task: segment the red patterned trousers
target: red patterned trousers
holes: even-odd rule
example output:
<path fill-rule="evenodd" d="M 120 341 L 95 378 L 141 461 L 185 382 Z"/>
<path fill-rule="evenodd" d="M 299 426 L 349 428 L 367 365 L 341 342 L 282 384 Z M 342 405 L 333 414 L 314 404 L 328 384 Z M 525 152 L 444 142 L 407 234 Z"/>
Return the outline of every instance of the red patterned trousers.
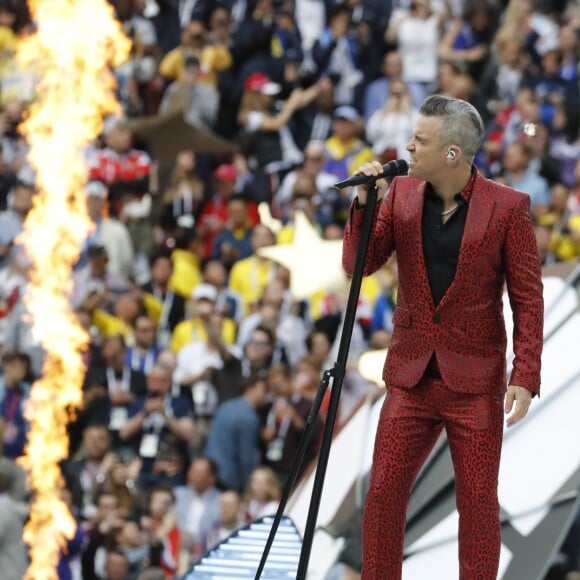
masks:
<path fill-rule="evenodd" d="M 495 580 L 497 576 L 501 543 L 501 533 L 497 493 L 498 475 L 503 433 L 503 395 L 461 394 L 450 390 L 440 379 L 424 378 L 420 384 L 409 390 L 392 388 L 388 393 L 382 409 L 376 436 L 372 471 L 362 524 L 363 554 L 362 580 L 400 580 L 401 574 L 407 508 L 412 486 L 419 471 L 445 427 L 455 471 L 457 507 L 459 515 L 459 550 L 460 580 Z"/>

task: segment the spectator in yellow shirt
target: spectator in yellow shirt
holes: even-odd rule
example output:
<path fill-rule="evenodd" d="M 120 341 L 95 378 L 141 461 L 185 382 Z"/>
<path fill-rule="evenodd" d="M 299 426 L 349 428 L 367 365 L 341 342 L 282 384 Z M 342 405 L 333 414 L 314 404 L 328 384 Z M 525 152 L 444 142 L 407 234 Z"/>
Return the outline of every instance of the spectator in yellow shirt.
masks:
<path fill-rule="evenodd" d="M 159 71 L 164 78 L 171 81 L 180 80 L 185 72 L 187 59 L 195 56 L 199 61 L 201 71 L 204 75 L 205 82 L 214 86 L 217 84 L 216 74 L 227 69 L 232 66 L 232 56 L 228 47 L 220 43 L 208 44 L 207 39 L 208 32 L 204 23 L 199 20 L 192 20 L 182 29 L 181 44 L 166 55 L 161 61 Z"/>
<path fill-rule="evenodd" d="M 171 344 L 172 351 L 176 353 L 184 346 L 193 341 L 207 341 L 208 337 L 206 328 L 212 315 L 215 311 L 216 302 L 218 297 L 218 293 L 215 287 L 210 284 L 202 283 L 197 286 L 192 293 L 193 307 L 193 316 L 177 325 L 172 335 Z M 225 343 L 229 345 L 235 344 L 237 327 L 235 323 L 232 319 L 226 318 L 223 320 L 222 333 L 222 337 Z"/>
<path fill-rule="evenodd" d="M 247 258 L 240 260 L 234 264 L 230 273 L 229 285 L 230 289 L 236 292 L 241 296 L 244 306 L 246 314 L 250 313 L 253 307 L 261 297 L 267 283 L 274 278 L 276 271 L 276 266 L 271 260 L 255 255 L 256 250 L 263 247 L 273 245 L 275 241 L 272 231 L 264 225 L 258 224 L 253 229 L 251 241 L 253 255 Z"/>

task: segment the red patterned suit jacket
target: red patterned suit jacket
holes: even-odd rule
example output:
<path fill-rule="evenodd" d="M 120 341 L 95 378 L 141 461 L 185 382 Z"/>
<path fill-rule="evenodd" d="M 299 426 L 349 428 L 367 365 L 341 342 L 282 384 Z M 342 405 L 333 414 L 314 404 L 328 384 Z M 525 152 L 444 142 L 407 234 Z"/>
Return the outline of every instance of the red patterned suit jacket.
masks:
<path fill-rule="evenodd" d="M 393 319 L 394 329 L 382 377 L 389 387 L 411 388 L 419 382 L 434 351 L 442 377 L 451 390 L 473 393 L 503 393 L 506 389 L 506 335 L 502 299 L 505 281 L 514 318 L 514 363 L 510 383 L 540 393 L 540 362 L 543 339 L 543 304 L 541 268 L 531 217 L 529 196 L 506 186 L 490 181 L 477 172 L 471 196 L 454 280 L 436 308 L 433 302 L 422 247 L 422 219 L 426 182 L 405 176 L 395 178 L 387 195 L 377 206 L 364 271 L 368 275 L 380 268 L 393 252 L 397 252 L 399 284 L 396 310 Z M 353 272 L 364 208 L 357 209 L 353 203 L 345 234 L 343 250 L 343 266 L 349 275 Z"/>

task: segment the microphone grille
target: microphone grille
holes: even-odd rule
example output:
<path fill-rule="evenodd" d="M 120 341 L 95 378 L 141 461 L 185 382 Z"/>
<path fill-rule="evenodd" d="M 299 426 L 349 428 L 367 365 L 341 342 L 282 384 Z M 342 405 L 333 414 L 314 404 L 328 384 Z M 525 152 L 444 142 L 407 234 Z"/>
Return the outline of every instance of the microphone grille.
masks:
<path fill-rule="evenodd" d="M 400 159 L 395 161 L 396 167 L 396 175 L 403 175 L 407 173 L 408 169 L 408 162 L 402 159 Z"/>

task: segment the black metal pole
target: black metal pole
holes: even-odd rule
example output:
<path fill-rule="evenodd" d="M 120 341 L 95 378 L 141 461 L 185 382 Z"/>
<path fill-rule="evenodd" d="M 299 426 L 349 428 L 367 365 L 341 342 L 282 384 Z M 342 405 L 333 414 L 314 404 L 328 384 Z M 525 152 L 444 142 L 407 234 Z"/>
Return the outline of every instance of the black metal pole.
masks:
<path fill-rule="evenodd" d="M 255 576 L 255 580 L 260 580 L 279 525 L 305 455 L 321 405 L 331 377 L 333 378 L 333 386 L 317 467 L 312 496 L 301 553 L 297 578 L 305 578 L 320 501 L 324 477 L 326 471 L 343 380 L 345 373 L 352 332 L 356 318 L 356 313 L 366 255 L 373 223 L 373 218 L 377 200 L 377 191 L 373 180 L 369 180 L 369 192 L 362 223 L 356 262 L 350 289 L 336 363 L 332 370 L 325 370 L 312 407 L 293 463 Z"/>
<path fill-rule="evenodd" d="M 374 213 L 377 201 L 377 190 L 374 181 L 369 184 L 368 197 L 364 212 L 356 261 L 351 283 L 339 348 L 333 374 L 334 380 L 332 385 L 330 401 L 320 450 L 307 520 L 296 579 L 304 580 L 306 576 L 319 509 L 323 486 L 327 467 L 343 381 L 346 370 L 352 332 L 356 319 L 356 314 L 367 251 L 373 224 Z"/>
<path fill-rule="evenodd" d="M 302 435 L 297 452 L 290 470 L 276 514 L 271 527 L 255 577 L 255 580 L 260 580 L 278 528 L 282 518 L 292 490 L 294 486 L 307 449 L 308 444 L 311 438 L 315 423 L 320 411 L 320 408 L 329 383 L 332 372 L 327 370 L 324 373 L 316 396 L 306 422 L 306 427 Z"/>

